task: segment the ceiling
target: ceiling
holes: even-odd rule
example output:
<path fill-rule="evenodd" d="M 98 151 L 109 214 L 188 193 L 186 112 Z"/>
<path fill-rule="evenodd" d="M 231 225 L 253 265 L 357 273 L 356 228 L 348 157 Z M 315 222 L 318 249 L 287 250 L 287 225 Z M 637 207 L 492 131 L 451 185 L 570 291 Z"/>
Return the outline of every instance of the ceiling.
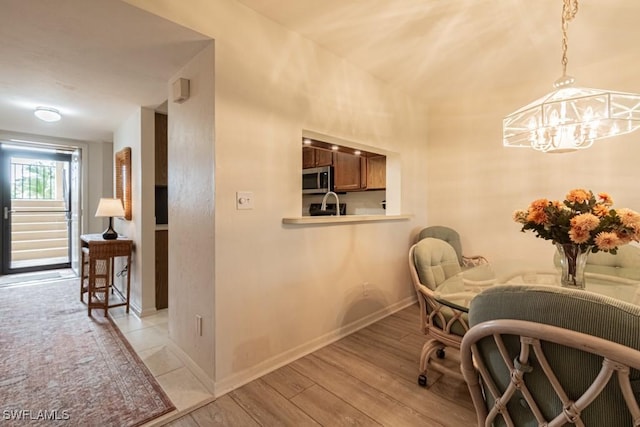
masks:
<path fill-rule="evenodd" d="M 420 96 L 427 101 L 459 93 L 488 92 L 534 82 L 542 86 L 532 91 L 532 100 L 550 90 L 554 81 L 561 76 L 561 22 L 562 0 L 256 0 L 237 0 L 245 5 L 315 42 L 381 79 L 410 94 Z M 569 74 L 576 76 L 578 84 L 599 87 L 608 82 L 580 80 L 581 66 L 636 53 L 635 45 L 640 41 L 640 0 L 581 0 L 576 18 L 569 25 Z M 612 88 L 627 91 L 640 91 L 640 80 L 636 88 Z"/>
<path fill-rule="evenodd" d="M 156 108 L 167 99 L 167 83 L 188 61 L 208 43 L 206 37 L 119 1 L 105 0 L 0 0 L 0 57 L 2 61 L 0 76 L 0 129 L 10 131 L 91 141 L 112 141 L 112 131 L 141 106 Z M 64 116 L 61 121 L 54 123 L 41 122 L 32 114 L 36 106 L 54 107 Z"/>
<path fill-rule="evenodd" d="M 315 42 L 398 89 L 428 101 L 463 94 L 474 96 L 525 85 L 531 89 L 531 100 L 541 96 L 561 74 L 560 0 L 237 0 L 246 6 Z M 0 56 L 3 62 L 0 77 L 0 129 L 94 141 L 110 141 L 115 128 L 141 105 L 154 108 L 166 100 L 167 82 L 182 66 L 209 42 L 206 37 L 116 0 L 56 0 L 55 4 L 50 0 L 0 0 Z M 637 74 L 635 70 L 616 69 L 615 73 L 587 73 L 586 68 L 622 59 L 635 65 L 635 46 L 640 40 L 640 0 L 581 0 L 579 13 L 569 28 L 569 73 L 575 75 L 581 85 L 640 92 L 640 79 L 631 78 L 637 87 L 618 87 L 615 80 L 618 73 Z M 58 108 L 65 118 L 56 124 L 41 123 L 31 112 L 39 105 Z M 597 77 L 596 81 L 585 81 L 582 76 Z"/>

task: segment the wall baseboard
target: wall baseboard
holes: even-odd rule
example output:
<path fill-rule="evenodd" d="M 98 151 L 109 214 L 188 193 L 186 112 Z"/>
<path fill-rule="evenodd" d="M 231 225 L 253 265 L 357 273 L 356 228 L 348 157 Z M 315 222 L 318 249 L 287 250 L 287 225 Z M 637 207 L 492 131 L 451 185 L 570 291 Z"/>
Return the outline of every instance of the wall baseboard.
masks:
<path fill-rule="evenodd" d="M 174 341 L 169 338 L 169 341 L 167 346 L 171 352 L 175 354 L 185 365 L 189 371 L 195 375 L 197 379 L 201 382 L 214 397 L 218 397 L 215 392 L 216 388 L 214 381 L 207 375 L 205 371 L 192 360 L 187 353 L 182 350 Z"/>
<path fill-rule="evenodd" d="M 152 315 L 157 313 L 157 309 L 154 308 L 142 310 L 138 305 L 132 302 L 131 301 L 129 305 L 130 311 L 132 311 L 137 317 L 141 318 Z"/>

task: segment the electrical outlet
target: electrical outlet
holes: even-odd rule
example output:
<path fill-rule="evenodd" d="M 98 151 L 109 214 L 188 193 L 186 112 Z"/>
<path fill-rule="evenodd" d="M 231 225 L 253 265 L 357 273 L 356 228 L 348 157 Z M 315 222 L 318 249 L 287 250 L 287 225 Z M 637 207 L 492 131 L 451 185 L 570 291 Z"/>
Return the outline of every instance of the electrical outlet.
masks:
<path fill-rule="evenodd" d="M 202 316 L 198 315 L 195 316 L 196 320 L 196 332 L 197 336 L 202 336 Z"/>
<path fill-rule="evenodd" d="M 369 295 L 370 290 L 369 287 L 370 286 L 368 282 L 364 282 L 362 285 L 363 295 L 363 297 L 368 297 Z"/>

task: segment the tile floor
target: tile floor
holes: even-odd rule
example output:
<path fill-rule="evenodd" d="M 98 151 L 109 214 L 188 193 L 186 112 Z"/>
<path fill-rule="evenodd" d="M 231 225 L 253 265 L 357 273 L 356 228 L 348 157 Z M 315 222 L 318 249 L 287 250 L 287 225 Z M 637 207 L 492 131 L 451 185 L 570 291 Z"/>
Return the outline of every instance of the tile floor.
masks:
<path fill-rule="evenodd" d="M 175 350 L 171 349 L 176 347 L 170 340 L 168 334 L 168 310 L 161 310 L 153 315 L 140 318 L 132 313 L 126 314 L 123 306 L 109 311 L 112 318 L 125 337 L 156 379 L 176 407 L 176 411 L 154 420 L 144 425 L 144 427 L 159 426 L 169 421 L 208 403 L 214 400 L 214 396 L 207 388 L 178 356 Z"/>

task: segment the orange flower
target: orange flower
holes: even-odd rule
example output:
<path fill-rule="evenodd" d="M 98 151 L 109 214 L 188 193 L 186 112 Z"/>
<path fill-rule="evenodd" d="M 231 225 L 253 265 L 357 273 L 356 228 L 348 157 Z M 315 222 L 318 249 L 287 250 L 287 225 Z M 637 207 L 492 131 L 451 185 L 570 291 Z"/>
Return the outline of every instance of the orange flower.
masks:
<path fill-rule="evenodd" d="M 596 204 L 593 208 L 592 210 L 594 214 L 595 215 L 599 217 L 604 217 L 608 215 L 609 213 L 609 209 L 606 205 L 602 204 Z"/>
<path fill-rule="evenodd" d="M 600 221 L 598 217 L 592 214 L 588 213 L 583 213 L 585 214 L 580 214 L 573 217 L 570 221 L 572 228 L 577 229 L 583 230 L 588 232 L 593 230 L 598 227 Z"/>
<path fill-rule="evenodd" d="M 529 210 L 538 210 L 546 208 L 549 204 L 549 200 L 542 198 L 543 199 L 538 199 L 532 202 Z"/>
<path fill-rule="evenodd" d="M 608 206 L 612 206 L 613 204 L 613 200 L 609 194 L 607 193 L 598 193 L 598 197 L 604 205 Z"/>
<path fill-rule="evenodd" d="M 546 199 L 540 199 L 533 201 L 529 207 L 527 216 L 526 220 L 533 222 L 537 224 L 544 224 L 547 220 L 547 215 L 544 209 L 549 205 L 549 201 Z"/>
<path fill-rule="evenodd" d="M 595 239 L 595 242 L 598 248 L 601 250 L 607 251 L 615 248 L 622 243 L 618 237 L 616 233 L 610 232 L 599 232 Z"/>
<path fill-rule="evenodd" d="M 530 210 L 528 214 L 527 213 L 526 221 L 535 223 L 536 224 L 543 224 L 547 221 L 547 217 L 546 213 L 542 210 Z"/>
<path fill-rule="evenodd" d="M 630 209 L 626 208 L 619 208 L 616 212 L 621 221 L 623 225 L 629 227 L 635 225 L 640 225 L 640 214 Z"/>
<path fill-rule="evenodd" d="M 569 237 L 571 241 L 577 244 L 580 244 L 585 243 L 589 240 L 591 236 L 589 232 L 585 230 L 577 228 L 571 228 L 569 232 Z"/>
<path fill-rule="evenodd" d="M 569 192 L 566 196 L 567 201 L 574 203 L 582 203 L 590 199 L 591 195 L 591 193 L 590 192 L 583 189 L 574 189 Z"/>

